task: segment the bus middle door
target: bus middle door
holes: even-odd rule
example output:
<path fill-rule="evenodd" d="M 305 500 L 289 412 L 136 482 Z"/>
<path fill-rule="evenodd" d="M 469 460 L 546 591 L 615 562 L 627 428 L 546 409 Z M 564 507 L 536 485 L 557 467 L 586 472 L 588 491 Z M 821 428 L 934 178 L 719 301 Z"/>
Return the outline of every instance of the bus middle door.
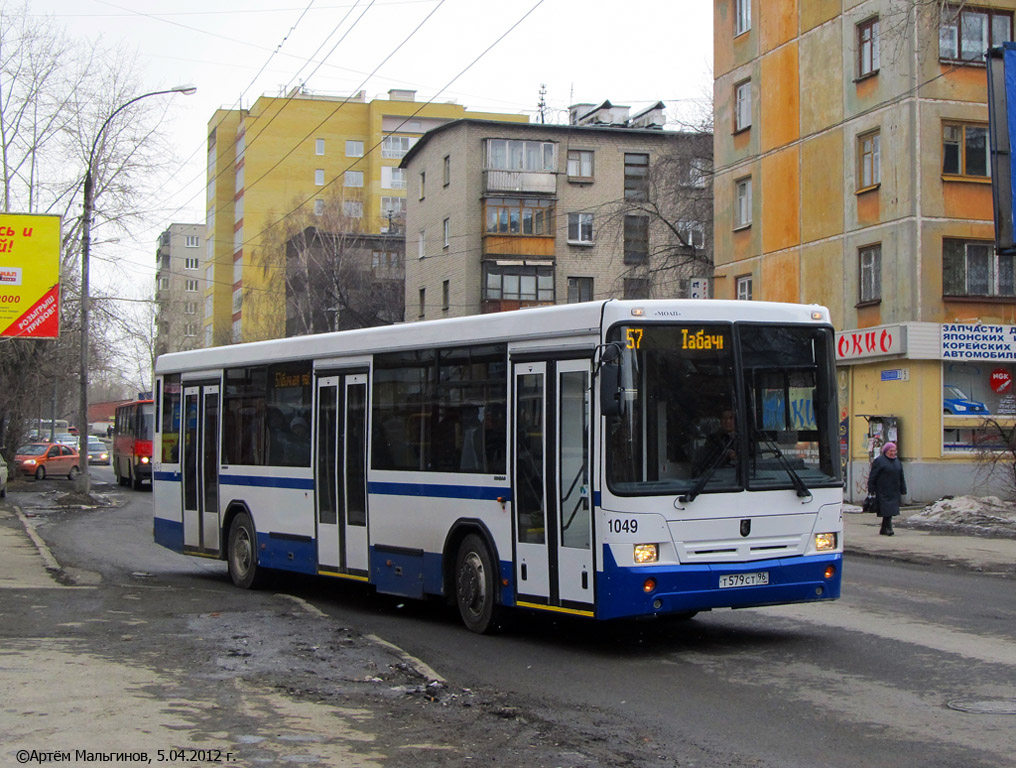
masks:
<path fill-rule="evenodd" d="M 516 363 L 514 367 L 514 473 L 513 477 L 516 537 L 516 577 L 519 606 L 552 607 L 591 616 L 593 605 L 592 511 L 590 493 L 590 362 L 586 359 Z"/>
<path fill-rule="evenodd" d="M 317 411 L 315 477 L 318 554 L 318 571 L 327 575 L 347 575 L 366 578 L 368 571 L 367 508 L 366 482 L 367 373 L 348 373 L 344 375 L 319 376 L 317 380 Z"/>

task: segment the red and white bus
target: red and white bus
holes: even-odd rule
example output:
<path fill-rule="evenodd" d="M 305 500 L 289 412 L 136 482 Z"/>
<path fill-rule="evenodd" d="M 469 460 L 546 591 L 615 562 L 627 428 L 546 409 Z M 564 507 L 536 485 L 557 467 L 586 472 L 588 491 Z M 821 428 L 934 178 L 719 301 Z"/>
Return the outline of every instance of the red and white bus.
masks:
<path fill-rule="evenodd" d="M 154 404 L 152 400 L 140 400 L 123 404 L 116 409 L 113 436 L 113 469 L 119 485 L 139 489 L 144 481 L 152 482 L 152 455 L 154 424 Z"/>

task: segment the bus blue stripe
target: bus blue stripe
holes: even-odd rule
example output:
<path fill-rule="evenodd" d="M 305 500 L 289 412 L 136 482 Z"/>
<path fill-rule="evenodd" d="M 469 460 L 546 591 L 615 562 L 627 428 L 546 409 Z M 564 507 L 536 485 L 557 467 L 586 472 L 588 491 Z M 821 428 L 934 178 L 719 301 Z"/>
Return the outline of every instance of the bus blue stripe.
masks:
<path fill-rule="evenodd" d="M 480 500 L 496 500 L 500 498 L 506 501 L 511 501 L 511 492 L 509 488 L 500 487 L 412 483 L 380 482 L 369 482 L 368 487 L 368 493 L 382 495 L 449 498 Z"/>
<path fill-rule="evenodd" d="M 220 485 L 282 488 L 289 489 L 314 490 L 314 480 L 310 478 L 272 477 L 221 474 L 219 478 Z"/>

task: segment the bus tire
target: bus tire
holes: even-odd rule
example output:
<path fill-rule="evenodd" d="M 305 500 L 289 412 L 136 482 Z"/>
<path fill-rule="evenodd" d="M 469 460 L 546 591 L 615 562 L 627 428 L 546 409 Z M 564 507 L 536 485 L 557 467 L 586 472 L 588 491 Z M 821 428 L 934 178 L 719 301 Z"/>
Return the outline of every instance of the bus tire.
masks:
<path fill-rule="evenodd" d="M 136 472 L 132 468 L 130 482 L 131 487 L 135 490 L 141 490 L 142 486 L 142 480 L 138 476 Z"/>
<path fill-rule="evenodd" d="M 244 589 L 256 589 L 264 582 L 264 570 L 258 566 L 257 559 L 256 534 L 254 527 L 249 515 L 244 511 L 235 516 L 229 528 L 228 541 L 228 563 L 230 576 L 235 585 Z"/>
<path fill-rule="evenodd" d="M 455 581 L 455 596 L 460 615 L 466 627 L 471 631 L 483 634 L 491 633 L 499 629 L 501 609 L 496 600 L 497 576 L 492 556 L 484 540 L 478 534 L 469 534 L 463 540 L 459 547 L 456 560 Z"/>
<path fill-rule="evenodd" d="M 35 480 L 44 480 L 46 476 L 46 471 L 44 466 L 39 466 L 35 473 Z"/>

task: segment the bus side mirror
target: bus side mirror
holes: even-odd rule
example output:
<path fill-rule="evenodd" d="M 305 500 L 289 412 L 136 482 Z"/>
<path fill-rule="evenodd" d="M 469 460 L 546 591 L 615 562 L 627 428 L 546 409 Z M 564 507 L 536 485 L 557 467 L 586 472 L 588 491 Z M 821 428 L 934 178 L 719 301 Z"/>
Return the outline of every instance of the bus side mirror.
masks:
<path fill-rule="evenodd" d="M 603 348 L 599 369 L 600 404 L 601 414 L 607 417 L 615 417 L 621 415 L 620 363 L 621 351 L 618 343 L 612 343 Z"/>

